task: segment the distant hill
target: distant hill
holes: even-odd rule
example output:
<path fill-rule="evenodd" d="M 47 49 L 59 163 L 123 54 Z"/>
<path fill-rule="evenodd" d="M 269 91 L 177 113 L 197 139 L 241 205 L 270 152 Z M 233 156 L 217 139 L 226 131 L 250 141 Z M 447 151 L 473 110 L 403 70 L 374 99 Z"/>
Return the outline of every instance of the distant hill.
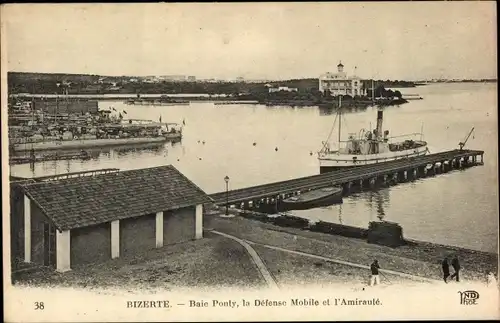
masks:
<path fill-rule="evenodd" d="M 221 93 L 231 94 L 244 93 L 267 92 L 266 84 L 259 82 L 206 82 L 202 81 L 192 82 L 184 82 L 164 81 L 156 83 L 140 82 L 141 77 L 125 76 L 109 76 L 82 74 L 52 73 L 38 73 L 8 72 L 8 83 L 9 93 L 30 93 L 45 94 L 62 93 L 62 87 L 72 94 L 138 93 L 167 93 L 206 93 L 210 94 Z M 273 86 L 283 86 L 297 89 L 301 92 L 318 92 L 319 83 L 318 77 L 267 82 Z M 400 80 L 374 80 L 375 87 L 381 86 L 388 87 L 416 87 L 416 83 Z M 371 80 L 363 80 L 366 89 L 371 88 Z M 130 82 L 130 78 L 137 78 L 137 82 Z M 63 84 L 58 87 L 57 83 Z"/>
<path fill-rule="evenodd" d="M 99 75 L 77 74 L 55 73 L 37 73 L 15 72 L 8 72 L 8 81 L 13 82 L 17 82 L 21 83 L 23 82 L 42 81 L 65 82 L 87 82 L 91 83 L 93 82 L 97 82 L 100 76 Z"/>

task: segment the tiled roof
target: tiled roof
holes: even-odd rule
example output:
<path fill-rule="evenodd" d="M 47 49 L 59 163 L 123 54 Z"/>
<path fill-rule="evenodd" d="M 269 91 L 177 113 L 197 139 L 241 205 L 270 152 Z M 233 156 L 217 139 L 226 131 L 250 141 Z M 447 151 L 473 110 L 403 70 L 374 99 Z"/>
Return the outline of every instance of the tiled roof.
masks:
<path fill-rule="evenodd" d="M 110 173 L 99 175 L 30 184 L 24 186 L 25 192 L 35 203 L 54 223 L 61 230 L 71 229 L 164 211 L 211 202 L 211 198 L 181 173 L 173 165 Z"/>

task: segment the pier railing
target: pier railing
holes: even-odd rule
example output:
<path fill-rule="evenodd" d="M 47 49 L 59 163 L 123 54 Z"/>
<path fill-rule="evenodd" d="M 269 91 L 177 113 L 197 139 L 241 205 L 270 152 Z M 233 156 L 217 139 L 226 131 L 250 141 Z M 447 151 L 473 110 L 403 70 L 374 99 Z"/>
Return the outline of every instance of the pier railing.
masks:
<path fill-rule="evenodd" d="M 209 196 L 218 204 L 233 203 L 238 203 L 266 198 L 276 197 L 280 195 L 294 193 L 331 186 L 339 185 L 343 185 L 356 182 L 370 180 L 403 172 L 407 172 L 422 168 L 427 173 L 426 167 L 430 164 L 434 167 L 437 163 L 441 163 L 439 167 L 445 167 L 445 161 L 452 165 L 454 161 L 460 164 L 463 159 L 466 164 L 471 157 L 475 163 L 477 156 L 481 156 L 481 164 L 482 160 L 483 151 L 469 150 L 460 150 L 456 150 L 448 151 L 424 156 L 404 159 L 376 164 L 341 170 L 289 180 L 266 184 L 223 192 L 215 193 Z"/>

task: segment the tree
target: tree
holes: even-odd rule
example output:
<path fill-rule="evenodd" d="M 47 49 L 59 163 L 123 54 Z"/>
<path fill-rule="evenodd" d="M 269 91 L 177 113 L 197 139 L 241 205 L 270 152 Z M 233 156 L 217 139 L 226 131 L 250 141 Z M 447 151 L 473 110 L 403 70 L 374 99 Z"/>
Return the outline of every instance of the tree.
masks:
<path fill-rule="evenodd" d="M 394 93 L 393 91 L 389 89 L 390 90 L 386 90 L 384 94 L 384 97 L 389 98 L 390 98 L 394 97 Z"/>
<path fill-rule="evenodd" d="M 375 95 L 373 96 L 378 97 L 384 97 L 385 95 L 385 91 L 386 91 L 383 85 L 377 85 L 375 88 Z"/>

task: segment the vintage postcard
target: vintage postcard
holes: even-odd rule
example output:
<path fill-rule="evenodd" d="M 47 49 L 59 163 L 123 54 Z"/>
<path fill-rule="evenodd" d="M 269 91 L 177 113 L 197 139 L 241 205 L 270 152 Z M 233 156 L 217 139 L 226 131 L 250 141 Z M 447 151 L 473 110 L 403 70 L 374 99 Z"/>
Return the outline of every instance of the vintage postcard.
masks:
<path fill-rule="evenodd" d="M 4 304 L 5 322 L 248 321 L 499 319 L 498 135 L 496 2 L 168 3 L 118 4 L 11 4 L 1 6 L 2 174 Z"/>

